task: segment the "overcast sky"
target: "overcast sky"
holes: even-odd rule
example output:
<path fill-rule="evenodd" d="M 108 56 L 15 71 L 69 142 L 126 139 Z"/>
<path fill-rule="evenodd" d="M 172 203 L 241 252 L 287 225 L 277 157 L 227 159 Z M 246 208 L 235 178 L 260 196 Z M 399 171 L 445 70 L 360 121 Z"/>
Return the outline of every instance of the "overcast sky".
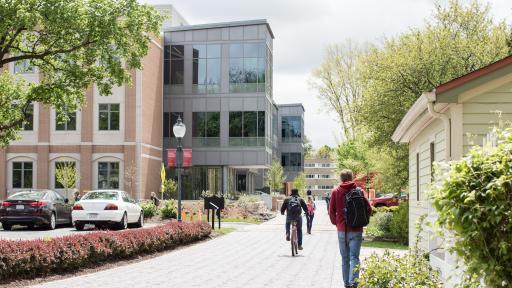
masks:
<path fill-rule="evenodd" d="M 310 89 L 307 83 L 313 69 L 319 66 L 322 61 L 325 47 L 329 44 L 343 41 L 348 38 L 363 42 L 378 42 L 384 38 L 406 31 L 412 27 L 421 27 L 424 23 L 424 19 L 433 14 L 434 0 L 266 0 L 150 0 L 149 3 L 172 4 L 190 24 L 197 24 L 256 19 L 267 19 L 274 33 L 274 98 L 277 104 L 303 102 L 305 109 L 305 133 L 316 148 L 322 145 L 335 145 L 339 139 L 340 128 L 333 114 L 327 113 L 320 104 L 315 91 Z M 506 19 L 510 24 L 512 16 L 512 0 L 492 0 L 492 12 L 496 19 Z M 441 0 L 441 4 L 449 0 Z"/>

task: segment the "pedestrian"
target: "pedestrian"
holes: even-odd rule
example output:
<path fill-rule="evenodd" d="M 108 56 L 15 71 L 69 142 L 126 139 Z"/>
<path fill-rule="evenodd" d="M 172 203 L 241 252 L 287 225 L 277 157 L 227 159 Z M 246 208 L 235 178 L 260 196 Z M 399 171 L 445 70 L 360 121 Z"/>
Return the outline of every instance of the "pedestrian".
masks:
<path fill-rule="evenodd" d="M 353 182 L 353 175 L 351 170 L 343 170 L 340 175 L 341 179 L 341 183 L 331 193 L 329 209 L 329 215 L 331 223 L 337 227 L 340 254 L 342 258 L 342 272 L 344 284 L 346 288 L 356 288 L 358 284 L 359 272 L 359 258 L 360 250 L 363 238 L 363 229 L 368 223 L 371 211 L 371 207 L 369 202 L 365 195 L 365 192 Z M 345 205 L 348 201 L 352 205 Z"/>
<path fill-rule="evenodd" d="M 313 218 L 314 218 L 314 214 L 316 209 L 316 206 L 311 196 L 307 198 L 309 199 L 308 200 L 307 205 L 308 211 L 306 215 L 307 223 L 307 233 L 310 234 L 311 234 Z"/>
<path fill-rule="evenodd" d="M 325 193 L 325 198 L 327 209 L 328 210 L 329 210 L 330 198 L 330 193 L 328 192 Z"/>
<path fill-rule="evenodd" d="M 307 197 L 312 196 L 312 192 L 309 188 L 307 191 L 307 196 L 309 196 Z"/>
<path fill-rule="evenodd" d="M 152 201 L 154 205 L 158 207 L 160 202 L 160 201 L 157 196 L 155 192 L 151 192 L 150 200 Z"/>
<path fill-rule="evenodd" d="M 74 194 L 74 201 L 77 202 L 81 199 L 79 191 L 76 191 Z"/>
<path fill-rule="evenodd" d="M 283 216 L 286 211 L 286 221 L 285 226 L 286 236 L 286 240 L 290 242 L 290 230 L 291 222 L 294 221 L 296 222 L 298 242 L 298 250 L 302 250 L 302 209 L 307 216 L 307 206 L 304 200 L 299 196 L 298 189 L 291 189 L 291 195 L 284 200 L 281 209 L 281 213 Z"/>

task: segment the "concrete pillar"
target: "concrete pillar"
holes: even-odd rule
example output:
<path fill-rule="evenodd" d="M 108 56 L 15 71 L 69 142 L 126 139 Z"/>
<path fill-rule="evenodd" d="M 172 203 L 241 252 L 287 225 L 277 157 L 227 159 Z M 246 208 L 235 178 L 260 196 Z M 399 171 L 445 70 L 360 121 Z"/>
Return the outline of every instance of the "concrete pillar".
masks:
<path fill-rule="evenodd" d="M 35 188 L 44 189 L 49 189 L 49 176 L 50 178 L 49 169 L 49 145 L 38 145 L 37 148 L 37 187 Z"/>
<path fill-rule="evenodd" d="M 0 148 L 0 195 L 0 199 L 5 199 L 7 196 L 7 176 L 6 178 L 7 173 L 7 169 L 8 165 L 6 159 L 6 151 L 4 148 Z"/>
<path fill-rule="evenodd" d="M 222 191 L 223 195 L 227 195 L 228 193 L 229 186 L 228 179 L 228 172 L 229 174 L 228 166 L 222 166 Z"/>
<path fill-rule="evenodd" d="M 80 182 L 79 180 L 80 186 L 78 188 L 81 192 L 88 191 L 93 189 L 92 168 L 92 145 L 81 145 L 80 148 Z"/>
<path fill-rule="evenodd" d="M 93 104 L 94 106 L 93 90 L 92 88 L 88 88 L 85 93 L 85 99 L 86 101 L 81 111 L 81 141 L 82 143 L 80 147 L 80 187 L 77 188 L 83 193 L 83 191 L 88 191 L 93 189 L 92 168 L 92 153 L 93 131 Z"/>

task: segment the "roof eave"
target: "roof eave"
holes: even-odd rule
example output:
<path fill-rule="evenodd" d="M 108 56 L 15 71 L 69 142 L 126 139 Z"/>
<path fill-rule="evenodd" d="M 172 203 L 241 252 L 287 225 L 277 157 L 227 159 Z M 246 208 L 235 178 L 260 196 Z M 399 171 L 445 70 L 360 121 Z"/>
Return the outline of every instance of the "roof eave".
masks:
<path fill-rule="evenodd" d="M 413 105 L 408 111 L 399 124 L 392 135 L 392 140 L 397 143 L 408 143 L 410 139 L 408 137 L 404 137 L 407 133 L 410 128 L 419 116 L 421 116 L 427 109 L 428 98 L 427 93 L 423 93 L 416 101 Z"/>

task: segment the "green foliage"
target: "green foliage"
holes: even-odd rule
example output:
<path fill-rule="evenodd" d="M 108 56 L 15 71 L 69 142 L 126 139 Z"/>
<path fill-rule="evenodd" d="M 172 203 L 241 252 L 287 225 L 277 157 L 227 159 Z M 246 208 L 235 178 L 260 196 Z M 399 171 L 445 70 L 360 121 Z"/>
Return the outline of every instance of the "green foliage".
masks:
<path fill-rule="evenodd" d="M 391 212 L 380 212 L 375 214 L 370 218 L 370 222 L 366 229 L 366 235 L 378 239 L 390 239 L 391 237 L 390 229 L 393 213 Z"/>
<path fill-rule="evenodd" d="M 408 244 L 409 232 L 409 207 L 408 203 L 405 202 L 391 208 L 397 208 L 393 213 L 393 217 L 392 217 L 389 229 L 390 229 L 390 234 L 392 238 L 397 240 L 400 243 L 406 245 Z"/>
<path fill-rule="evenodd" d="M 316 153 L 318 158 L 329 159 L 332 157 L 333 152 L 333 148 L 329 147 L 331 146 L 323 145 L 325 146 L 320 147 Z"/>
<path fill-rule="evenodd" d="M 304 156 L 305 158 L 309 158 L 313 157 L 313 145 L 311 143 L 310 139 L 306 136 L 304 134 Z"/>
<path fill-rule="evenodd" d="M 157 206 L 151 201 L 145 201 L 143 202 L 142 202 L 140 206 L 141 206 L 145 218 L 151 218 L 155 216 L 157 214 L 158 210 Z"/>
<path fill-rule="evenodd" d="M 440 183 L 432 190 L 433 205 L 438 213 L 437 223 L 453 235 L 453 243 L 450 250 L 455 253 L 463 260 L 467 278 L 481 278 L 487 287 L 510 287 L 512 283 L 512 161 L 512 134 L 508 131 L 498 131 L 498 146 L 494 148 L 487 147 L 483 148 L 475 147 L 470 151 L 468 156 L 459 161 L 452 162 L 450 166 L 437 166 L 437 176 L 442 177 Z"/>
<path fill-rule="evenodd" d="M 170 179 L 166 179 L 162 184 L 164 190 L 163 193 L 163 199 L 174 199 L 178 196 L 176 195 L 177 187 L 177 182 L 172 179 L 168 178 Z"/>
<path fill-rule="evenodd" d="M 0 15 L 0 68 L 5 68 L 10 64 L 23 64 L 30 68 L 37 67 L 37 71 L 43 75 L 37 83 L 29 83 L 19 76 L 11 74 L 7 71 L 0 73 L 0 93 L 3 105 L 0 105 L 0 144 L 5 145 L 18 137 L 20 126 L 29 116 L 27 108 L 34 101 L 56 108 L 59 121 L 67 120 L 67 111 L 76 111 L 85 105 L 85 90 L 95 84 L 101 95 L 109 95 L 113 86 L 130 82 L 130 69 L 143 69 L 141 59 L 148 53 L 150 36 L 159 34 L 163 18 L 152 6 L 140 4 L 135 0 L 97 0 L 87 1 L 73 0 L 67 1 L 47 0 L 45 1 L 2 1 Z"/>
<path fill-rule="evenodd" d="M 404 245 L 408 244 L 409 231 L 408 226 L 409 222 L 408 213 L 408 203 L 402 203 L 398 206 L 373 208 L 373 215 L 370 219 L 370 222 L 366 229 L 366 235 L 376 239 L 389 240 L 398 242 Z"/>
<path fill-rule="evenodd" d="M 304 173 L 300 173 L 299 175 L 294 178 L 293 182 L 293 186 L 294 188 L 299 190 L 299 195 L 303 198 L 305 198 L 306 194 L 305 195 L 306 189 L 306 179 Z"/>
<path fill-rule="evenodd" d="M 370 158 L 370 153 L 368 148 L 360 141 L 355 140 L 351 140 L 343 143 L 338 146 L 335 151 L 336 152 L 337 170 L 350 169 L 357 178 L 358 175 L 367 174 L 373 168 L 374 164 Z"/>
<path fill-rule="evenodd" d="M 267 177 L 266 181 L 268 186 L 269 186 L 272 191 L 280 191 L 285 180 L 284 172 L 280 162 L 278 161 L 273 161 L 271 166 L 268 172 L 267 173 Z"/>
<path fill-rule="evenodd" d="M 56 168 L 55 173 L 56 181 L 58 181 L 63 187 L 65 189 L 66 195 L 65 197 L 69 197 L 68 192 L 69 188 L 73 188 L 77 186 L 76 185 L 80 177 L 77 172 L 74 162 L 65 162 L 62 164 L 58 164 Z"/>
<path fill-rule="evenodd" d="M 164 219 L 172 219 L 170 218 L 176 219 L 177 217 L 177 210 L 176 201 L 174 200 L 163 200 L 165 201 L 161 201 L 161 203 L 159 211 L 160 216 Z"/>

